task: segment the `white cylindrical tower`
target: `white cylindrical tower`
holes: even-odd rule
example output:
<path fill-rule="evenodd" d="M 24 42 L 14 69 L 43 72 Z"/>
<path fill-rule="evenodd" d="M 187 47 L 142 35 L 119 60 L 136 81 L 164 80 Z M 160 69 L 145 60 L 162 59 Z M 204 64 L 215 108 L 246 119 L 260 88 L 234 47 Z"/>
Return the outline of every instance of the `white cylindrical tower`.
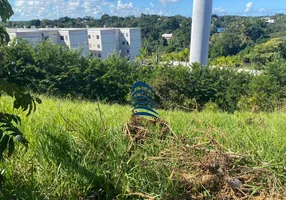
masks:
<path fill-rule="evenodd" d="M 190 64 L 195 63 L 193 62 L 198 62 L 202 65 L 207 65 L 208 61 L 208 54 L 210 35 L 211 20 L 212 12 L 212 8 L 213 0 L 194 0 L 193 5 L 192 26 L 191 40 L 190 59 Z"/>

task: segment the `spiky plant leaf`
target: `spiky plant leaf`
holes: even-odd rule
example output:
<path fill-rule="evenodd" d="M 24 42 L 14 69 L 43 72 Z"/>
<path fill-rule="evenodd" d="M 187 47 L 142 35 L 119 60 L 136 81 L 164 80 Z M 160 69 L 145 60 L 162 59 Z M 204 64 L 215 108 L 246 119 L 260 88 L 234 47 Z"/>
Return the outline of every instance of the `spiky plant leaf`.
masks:
<path fill-rule="evenodd" d="M 152 114 L 147 112 L 137 112 L 132 115 L 134 116 L 146 116 L 156 118 L 158 118 L 158 116 Z"/>
<path fill-rule="evenodd" d="M 142 106 L 148 106 L 150 108 L 154 108 L 154 105 L 148 102 L 141 101 L 137 101 L 131 105 L 133 106 L 131 107 Z"/>
<path fill-rule="evenodd" d="M 157 95 L 153 89 L 150 86 L 143 82 L 139 81 L 133 85 L 133 86 L 131 90 L 131 95 L 133 104 L 132 105 L 133 108 L 132 113 L 133 111 L 133 116 L 146 116 L 151 117 L 158 118 L 159 114 L 153 109 L 156 108 L 156 104 L 154 100 L 154 97 L 158 96 Z"/>
<path fill-rule="evenodd" d="M 148 85 L 145 83 L 141 81 L 139 81 L 135 83 L 132 88 L 131 93 L 133 93 L 135 89 L 137 89 L 139 87 L 144 87 L 148 89 L 155 95 L 157 95 L 155 91 Z"/>
<path fill-rule="evenodd" d="M 132 94 L 132 98 L 133 97 L 140 94 L 141 95 L 145 95 L 143 94 L 150 96 L 152 96 L 148 91 L 141 89 L 136 91 Z"/>
<path fill-rule="evenodd" d="M 133 111 L 136 110 L 141 109 L 149 111 L 157 115 L 159 115 L 157 112 L 150 108 L 146 106 L 138 106 L 134 108 Z"/>

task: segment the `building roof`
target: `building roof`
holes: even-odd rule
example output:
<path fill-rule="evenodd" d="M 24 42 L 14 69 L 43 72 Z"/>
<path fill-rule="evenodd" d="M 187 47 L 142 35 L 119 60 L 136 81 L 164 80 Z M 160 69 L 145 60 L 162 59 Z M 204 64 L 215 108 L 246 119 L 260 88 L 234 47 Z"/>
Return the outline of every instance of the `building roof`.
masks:
<path fill-rule="evenodd" d="M 51 31 L 87 31 L 85 30 L 91 31 L 108 30 L 112 30 L 119 29 L 117 30 L 123 29 L 140 30 L 140 28 L 7 28 L 7 32 L 11 33 L 22 32 L 34 32 Z"/>
<path fill-rule="evenodd" d="M 63 31 L 85 31 L 88 29 L 80 28 L 42 28 L 38 29 L 32 28 L 7 28 L 7 32 L 9 33 L 24 32 L 46 32 Z"/>
<path fill-rule="evenodd" d="M 130 29 L 135 30 L 139 30 L 142 28 L 124 28 L 116 27 L 112 28 L 114 27 L 110 27 L 104 28 L 96 27 L 94 28 L 88 28 L 88 30 L 110 30 L 119 29 L 117 30 L 122 29 Z"/>
<path fill-rule="evenodd" d="M 173 34 L 163 34 L 162 37 L 172 37 Z"/>

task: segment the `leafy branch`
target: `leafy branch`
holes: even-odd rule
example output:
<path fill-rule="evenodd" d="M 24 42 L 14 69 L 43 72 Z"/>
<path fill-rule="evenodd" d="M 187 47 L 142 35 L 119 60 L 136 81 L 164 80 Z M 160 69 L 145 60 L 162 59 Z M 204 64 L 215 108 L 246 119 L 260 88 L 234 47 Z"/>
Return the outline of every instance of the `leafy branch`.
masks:
<path fill-rule="evenodd" d="M 0 81 L 0 97 L 2 92 L 3 93 L 4 93 L 11 97 L 15 99 L 13 105 L 14 108 L 17 109 L 22 109 L 23 112 L 28 111 L 27 115 L 25 116 L 29 116 L 31 113 L 31 112 L 36 110 L 36 102 L 39 104 L 41 104 L 41 100 L 40 99 L 36 97 L 32 97 L 29 93 L 25 93 L 22 88 L 21 88 L 15 84 L 7 82 L 8 81 Z"/>
<path fill-rule="evenodd" d="M 20 117 L 12 114 L 0 112 L 0 159 L 3 159 L 3 154 L 7 148 L 8 153 L 8 157 L 10 157 L 14 151 L 15 147 L 14 143 L 14 139 L 20 142 L 26 146 L 28 146 L 28 142 L 21 131 L 15 126 L 21 124 L 21 120 Z M 22 109 L 23 112 L 27 111 L 27 116 L 36 111 L 36 102 L 40 104 L 41 100 L 37 97 L 33 97 L 28 93 L 25 92 L 22 88 L 15 84 L 2 80 L 0 80 L 0 95 L 5 94 L 13 98 L 14 99 L 13 106 L 16 109 Z M 12 8 L 8 0 L 0 0 L 0 17 L 2 22 L 5 23 L 14 13 Z M 0 25 L 0 46 L 8 43 L 10 39 L 8 34 L 4 26 Z M 4 54 L 0 52 L 0 75 L 2 74 L 4 69 L 2 63 Z"/>
<path fill-rule="evenodd" d="M 21 124 L 21 120 L 19 116 L 11 114 L 0 112 L 0 159 L 3 159 L 3 154 L 7 148 L 8 154 L 7 152 L 9 158 L 14 151 L 14 139 L 27 147 L 28 146 L 28 142 L 21 131 L 15 126 Z M 14 109 L 22 109 L 24 113 L 27 110 L 27 116 L 36 110 L 36 102 L 40 104 L 41 100 L 37 98 L 32 97 L 29 93 L 25 93 L 22 88 L 21 88 L 15 84 L 4 81 L 0 81 L 0 97 L 3 93 L 15 99 L 13 105 Z"/>
<path fill-rule="evenodd" d="M 23 134 L 15 125 L 21 124 L 21 120 L 20 117 L 16 116 L 16 115 L 4 113 L 0 113 L 0 139 L 1 137 L 0 146 L 0 159 L 3 159 L 3 154 L 7 148 L 8 152 L 8 157 L 10 157 L 14 151 L 15 147 L 13 137 L 16 141 L 20 142 L 27 147 L 28 146 L 28 142 L 24 136 L 23 135 Z"/>

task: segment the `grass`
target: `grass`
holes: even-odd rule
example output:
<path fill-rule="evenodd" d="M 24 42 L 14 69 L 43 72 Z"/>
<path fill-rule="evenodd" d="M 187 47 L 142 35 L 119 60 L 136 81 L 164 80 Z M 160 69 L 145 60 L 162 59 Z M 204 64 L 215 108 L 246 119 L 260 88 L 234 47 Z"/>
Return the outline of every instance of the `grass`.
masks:
<path fill-rule="evenodd" d="M 132 151 L 127 151 L 131 141 L 123 133 L 125 122 L 131 118 L 131 108 L 127 106 L 99 104 L 95 102 L 75 101 L 43 97 L 43 104 L 38 106 L 37 111 L 27 118 L 19 111 L 12 109 L 11 99 L 7 97 L 0 97 L 0 111 L 11 112 L 21 115 L 23 121 L 20 128 L 25 134 L 30 143 L 28 150 L 19 144 L 13 156 L 0 163 L 0 170 L 3 170 L 3 178 L 0 191 L 0 199 L 118 199 L 136 199 L 140 198 L 173 199 L 187 199 L 189 194 L 184 184 L 177 178 L 172 178 L 173 169 L 191 169 L 193 166 L 184 167 L 183 159 L 157 160 L 168 150 L 175 151 L 186 143 L 190 146 L 199 143 L 207 142 L 209 136 L 216 140 L 226 152 L 230 151 L 243 155 L 247 158 L 247 165 L 252 169 L 263 168 L 271 172 L 271 176 L 262 176 L 248 186 L 255 197 L 256 191 L 266 191 L 285 195 L 286 181 L 286 136 L 286 113 L 262 113 L 258 114 L 237 112 L 233 114 L 208 112 L 209 111 L 188 113 L 180 111 L 159 111 L 161 118 L 167 122 L 176 136 L 186 138 L 185 143 L 175 141 L 171 132 L 164 140 L 159 137 L 160 129 L 153 128 L 153 133 L 142 143 L 134 144 Z M 211 199 L 216 197 L 206 188 L 202 193 L 206 199 Z"/>

